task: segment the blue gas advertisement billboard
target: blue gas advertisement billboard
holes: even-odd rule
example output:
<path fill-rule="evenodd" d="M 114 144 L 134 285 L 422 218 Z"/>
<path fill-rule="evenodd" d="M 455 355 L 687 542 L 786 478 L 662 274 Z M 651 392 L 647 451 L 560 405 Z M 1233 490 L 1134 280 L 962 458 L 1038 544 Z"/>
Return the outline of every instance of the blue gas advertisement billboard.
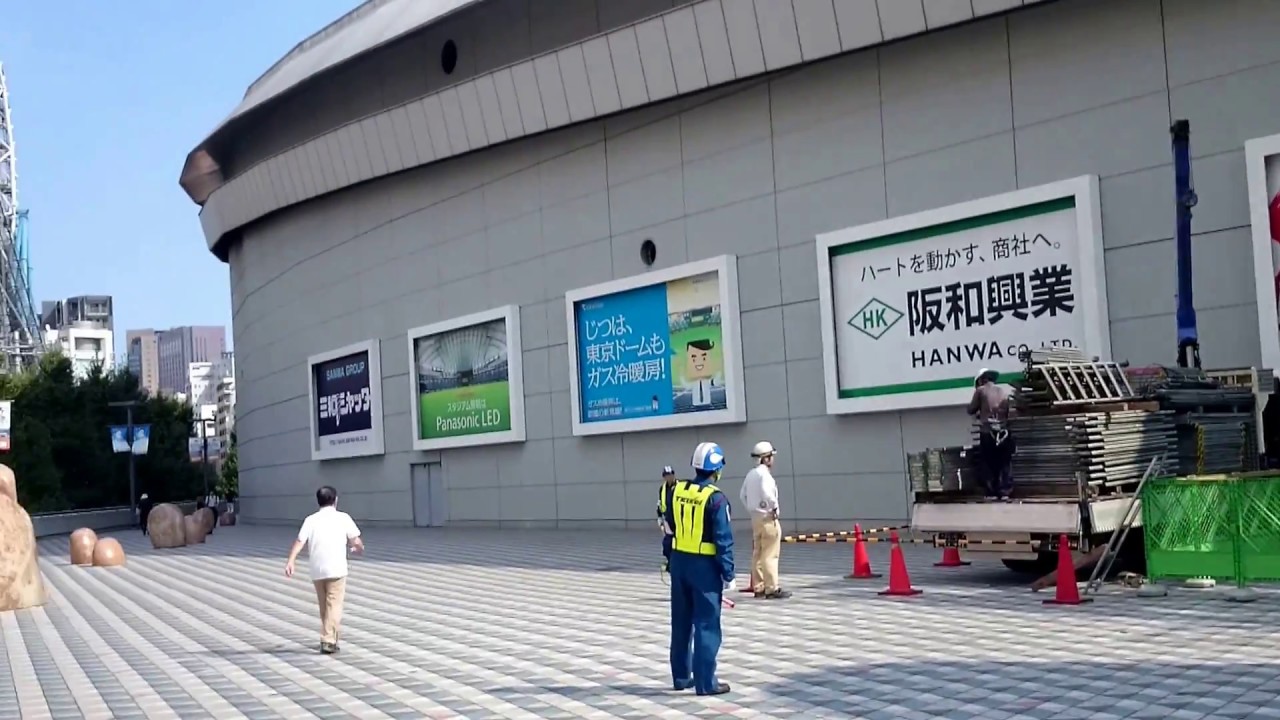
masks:
<path fill-rule="evenodd" d="M 738 408 L 740 358 L 736 350 L 736 309 L 730 316 L 732 323 L 726 322 L 724 272 L 713 270 L 571 301 L 576 370 L 576 425 L 584 426 L 642 420 L 629 429 L 645 429 L 731 421 Z"/>

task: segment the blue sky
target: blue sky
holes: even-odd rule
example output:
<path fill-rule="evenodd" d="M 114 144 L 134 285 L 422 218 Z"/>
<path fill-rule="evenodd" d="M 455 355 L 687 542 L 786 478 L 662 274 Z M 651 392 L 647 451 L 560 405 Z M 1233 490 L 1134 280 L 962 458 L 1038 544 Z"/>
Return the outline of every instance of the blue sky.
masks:
<path fill-rule="evenodd" d="M 200 324 L 227 324 L 231 341 L 228 268 L 207 251 L 194 205 L 176 184 L 185 155 L 238 103 L 248 85 L 296 43 L 359 4 L 358 0 L 220 0 L 210 3 L 175 0 L 16 0 L 6 3 L 0 28 L 0 56 L 9 82 L 19 178 L 20 205 L 29 209 L 34 293 L 38 311 L 40 301 L 82 294 L 114 295 L 118 353 L 122 352 L 125 329 Z"/>

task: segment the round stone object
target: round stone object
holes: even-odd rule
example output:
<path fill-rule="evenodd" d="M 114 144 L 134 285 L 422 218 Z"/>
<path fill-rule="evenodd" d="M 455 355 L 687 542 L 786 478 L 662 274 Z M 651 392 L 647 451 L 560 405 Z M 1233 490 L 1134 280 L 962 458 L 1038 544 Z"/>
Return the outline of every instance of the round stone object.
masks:
<path fill-rule="evenodd" d="M 16 481 L 14 473 L 12 469 L 6 465 L 0 465 L 0 495 L 4 495 L 17 502 Z"/>
<path fill-rule="evenodd" d="M 162 503 L 152 508 L 147 521 L 148 533 L 154 548 L 158 549 L 182 547 L 187 544 L 184 526 L 184 516 L 182 510 L 176 505 L 169 503 Z"/>
<path fill-rule="evenodd" d="M 70 561 L 72 565 L 84 566 L 93 564 L 93 553 L 98 540 L 96 533 L 90 528 L 80 528 L 72 533 L 70 537 Z"/>
<path fill-rule="evenodd" d="M 212 532 L 215 522 L 215 517 L 212 509 L 205 507 L 195 511 L 193 515 L 200 519 L 206 535 Z"/>
<path fill-rule="evenodd" d="M 118 540 L 110 537 L 104 537 L 99 540 L 94 547 L 92 555 L 93 565 L 97 567 L 116 567 L 124 565 L 126 561 L 124 550 Z"/>
<path fill-rule="evenodd" d="M 15 610 L 44 605 L 46 598 L 38 565 L 38 555 L 33 526 L 28 514 L 16 501 L 7 495 L 0 494 L 0 611 Z"/>
<path fill-rule="evenodd" d="M 188 515 L 183 518 L 183 524 L 185 536 L 185 541 L 187 545 L 204 543 L 206 534 L 203 520 L 195 514 Z"/>
<path fill-rule="evenodd" d="M 236 516 L 234 512 L 230 511 L 227 511 L 219 515 L 218 522 L 219 526 L 234 526 L 236 523 Z"/>

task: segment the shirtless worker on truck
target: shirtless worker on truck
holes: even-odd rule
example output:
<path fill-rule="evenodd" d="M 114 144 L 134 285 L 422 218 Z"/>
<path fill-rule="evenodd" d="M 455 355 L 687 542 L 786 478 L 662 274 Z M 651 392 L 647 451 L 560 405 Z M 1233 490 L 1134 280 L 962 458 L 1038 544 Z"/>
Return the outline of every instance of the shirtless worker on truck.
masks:
<path fill-rule="evenodd" d="M 1010 408 L 1010 392 L 997 383 L 999 372 L 983 368 L 975 378 L 975 391 L 967 409 L 968 413 L 976 418 L 979 424 L 980 471 L 986 488 L 987 500 L 1008 501 L 1013 490 L 1012 462 L 1016 444 L 1007 427 Z"/>

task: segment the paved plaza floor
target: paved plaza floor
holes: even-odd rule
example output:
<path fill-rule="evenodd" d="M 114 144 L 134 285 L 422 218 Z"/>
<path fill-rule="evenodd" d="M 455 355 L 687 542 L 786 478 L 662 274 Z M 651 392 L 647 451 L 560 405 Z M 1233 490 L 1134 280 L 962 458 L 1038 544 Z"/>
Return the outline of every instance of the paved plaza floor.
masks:
<path fill-rule="evenodd" d="M 157 552 L 136 532 L 116 532 L 129 555 L 127 567 L 112 569 L 70 567 L 65 537 L 40 542 L 49 603 L 41 608 L 0 615 L 0 718 L 468 718 L 854 718 L 908 720 L 1280 718 L 1280 594 L 1263 593 L 1255 604 L 1231 604 L 1216 591 L 1174 590 L 1168 598 L 1143 601 L 1115 587 L 1083 608 L 1046 607 L 1000 565 L 981 561 L 962 569 L 936 569 L 933 548 L 907 548 L 912 580 L 925 594 L 905 600 L 877 597 L 884 580 L 848 581 L 849 545 L 788 545 L 783 550 L 784 581 L 796 594 L 788 601 L 759 601 L 740 594 L 737 609 L 726 611 L 720 671 L 735 691 L 714 699 L 670 691 L 667 664 L 668 608 L 657 570 L 658 538 L 650 533 L 366 529 L 367 557 L 353 561 L 340 654 L 319 656 L 315 593 L 306 579 L 281 574 L 291 528 L 219 527 L 205 545 Z M 887 550 L 872 546 L 877 571 L 886 569 Z"/>

